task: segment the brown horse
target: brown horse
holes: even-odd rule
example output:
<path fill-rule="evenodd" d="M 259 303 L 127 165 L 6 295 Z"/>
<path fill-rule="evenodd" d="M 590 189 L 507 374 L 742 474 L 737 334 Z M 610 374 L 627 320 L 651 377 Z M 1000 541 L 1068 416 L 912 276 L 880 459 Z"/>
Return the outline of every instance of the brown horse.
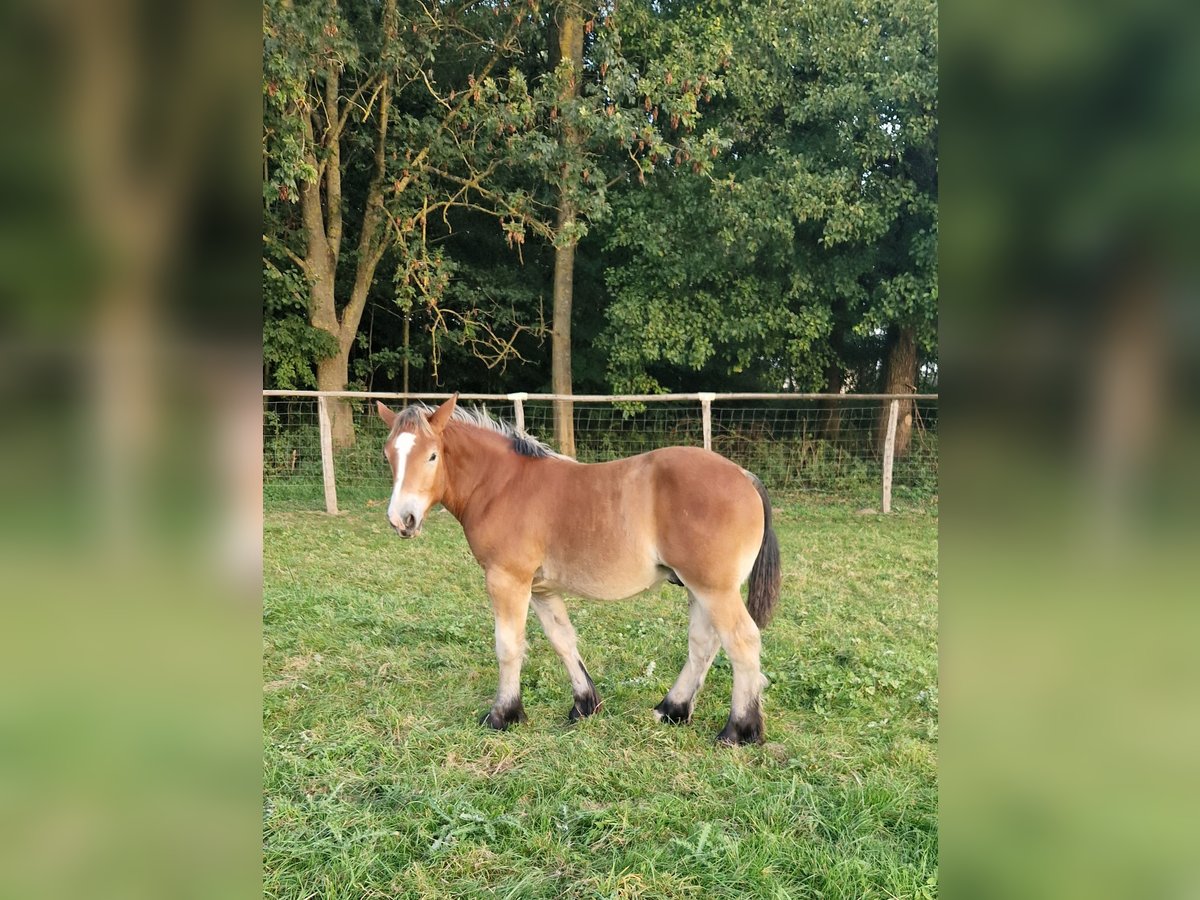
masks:
<path fill-rule="evenodd" d="M 660 721 L 688 723 L 697 693 L 721 644 L 734 668 L 731 713 L 717 740 L 730 744 L 762 741 L 760 627 L 766 625 L 780 593 L 779 547 L 771 525 L 771 507 L 761 481 L 725 458 L 700 448 L 670 447 L 607 463 L 581 464 L 482 414 L 456 408 L 457 394 L 436 409 L 412 405 L 397 413 L 379 402 L 377 411 L 391 430 L 384 448 L 395 482 L 386 515 L 401 537 L 416 537 L 430 508 L 440 502 L 461 523 L 472 553 L 483 568 L 494 614 L 499 683 L 496 699 L 482 723 L 499 730 L 525 719 L 519 691 L 527 613 L 531 601 L 547 636 L 566 667 L 574 691 L 570 720 L 595 713 L 601 702 L 584 664 L 560 592 L 596 599 L 625 599 L 667 580 L 686 587 L 690 602 L 689 657 L 674 685 L 654 711 Z M 739 588 L 749 579 L 748 599 L 744 605 Z"/>

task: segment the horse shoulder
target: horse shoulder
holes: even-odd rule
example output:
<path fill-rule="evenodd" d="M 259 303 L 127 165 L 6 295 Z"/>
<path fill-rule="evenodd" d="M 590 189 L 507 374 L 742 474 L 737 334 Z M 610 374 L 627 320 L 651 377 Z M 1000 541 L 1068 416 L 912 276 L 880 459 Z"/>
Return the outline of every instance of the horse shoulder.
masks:
<path fill-rule="evenodd" d="M 554 509 L 548 495 L 557 479 L 551 459 L 518 457 L 510 461 L 513 468 L 498 474 L 494 487 L 486 496 L 474 498 L 472 513 L 462 520 L 463 529 L 472 553 L 484 568 L 499 564 L 532 573 L 540 564 L 545 548 L 547 534 L 554 526 Z"/>

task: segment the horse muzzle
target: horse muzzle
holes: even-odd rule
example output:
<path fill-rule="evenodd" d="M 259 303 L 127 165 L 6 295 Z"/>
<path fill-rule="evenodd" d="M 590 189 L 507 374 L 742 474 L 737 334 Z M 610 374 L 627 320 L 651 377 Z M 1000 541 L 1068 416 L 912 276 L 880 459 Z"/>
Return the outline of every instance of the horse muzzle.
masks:
<path fill-rule="evenodd" d="M 421 531 L 425 516 L 431 506 L 426 498 L 418 494 L 396 492 L 389 503 L 387 513 L 387 520 L 402 538 L 411 538 L 417 536 Z"/>
<path fill-rule="evenodd" d="M 404 516 L 399 526 L 397 526 L 397 532 L 401 537 L 406 539 L 415 537 L 420 534 L 421 528 L 423 523 L 411 514 Z"/>

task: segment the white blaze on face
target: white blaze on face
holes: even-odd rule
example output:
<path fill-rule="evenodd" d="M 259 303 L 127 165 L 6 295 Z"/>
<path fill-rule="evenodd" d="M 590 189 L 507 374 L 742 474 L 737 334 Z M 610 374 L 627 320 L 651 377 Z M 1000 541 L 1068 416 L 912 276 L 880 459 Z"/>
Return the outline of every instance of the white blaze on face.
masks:
<path fill-rule="evenodd" d="M 394 444 L 395 458 L 396 465 L 394 485 L 388 509 L 388 519 L 395 525 L 399 520 L 399 500 L 406 470 L 407 461 L 416 437 L 412 432 L 405 432 L 396 437 Z"/>

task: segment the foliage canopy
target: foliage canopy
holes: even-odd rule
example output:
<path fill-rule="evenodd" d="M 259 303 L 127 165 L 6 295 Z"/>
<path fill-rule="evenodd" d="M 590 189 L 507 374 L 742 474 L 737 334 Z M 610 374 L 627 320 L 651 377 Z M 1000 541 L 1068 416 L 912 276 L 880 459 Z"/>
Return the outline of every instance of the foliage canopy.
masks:
<path fill-rule="evenodd" d="M 881 382 L 891 336 L 900 328 L 915 334 L 922 363 L 936 363 L 937 133 L 937 6 L 927 0 L 837 2 L 573 4 L 587 19 L 582 86 L 572 95 L 569 67 L 554 58 L 554 29 L 567 4 L 472 2 L 442 4 L 266 0 L 264 20 L 264 203 L 265 357 L 272 386 L 313 384 L 316 362 L 331 349 L 313 317 L 312 274 L 299 265 L 310 249 L 301 199 L 306 188 L 324 181 L 327 221 L 330 169 L 335 166 L 348 245 L 330 279 L 339 316 L 352 303 L 363 252 L 380 257 L 362 296 L 364 316 L 348 351 L 350 377 L 361 386 L 394 387 L 406 360 L 414 388 L 542 389 L 549 381 L 546 315 L 555 245 L 579 241 L 574 317 L 576 389 L 679 389 L 696 385 L 821 389 L 837 369 L 840 383 L 866 390 Z M 580 211 L 567 232 L 555 222 L 556 203 L 564 192 Z M 380 129 L 384 90 L 390 113 Z"/>

